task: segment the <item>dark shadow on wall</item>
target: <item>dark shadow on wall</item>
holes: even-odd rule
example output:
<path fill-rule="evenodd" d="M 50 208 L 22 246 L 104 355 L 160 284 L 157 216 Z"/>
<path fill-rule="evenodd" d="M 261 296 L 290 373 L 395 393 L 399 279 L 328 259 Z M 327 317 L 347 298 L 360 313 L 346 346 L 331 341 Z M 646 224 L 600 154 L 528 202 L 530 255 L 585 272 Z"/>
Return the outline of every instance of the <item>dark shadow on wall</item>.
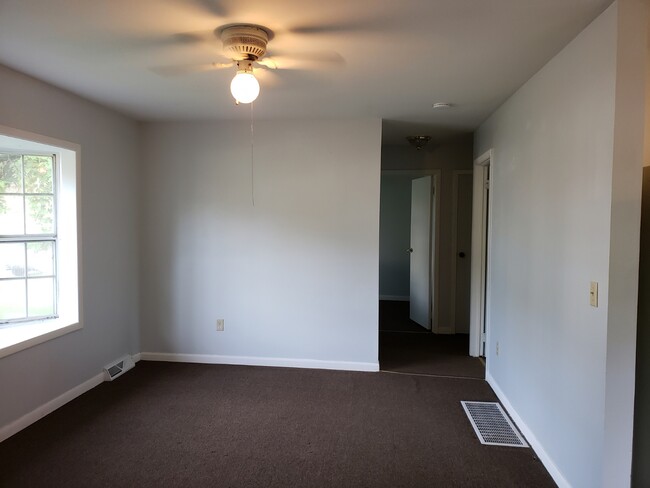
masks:
<path fill-rule="evenodd" d="M 650 433 L 650 167 L 645 167 L 643 171 L 643 184 L 639 278 L 637 345 L 636 385 L 632 482 L 633 487 L 646 487 L 650 486 Z"/>

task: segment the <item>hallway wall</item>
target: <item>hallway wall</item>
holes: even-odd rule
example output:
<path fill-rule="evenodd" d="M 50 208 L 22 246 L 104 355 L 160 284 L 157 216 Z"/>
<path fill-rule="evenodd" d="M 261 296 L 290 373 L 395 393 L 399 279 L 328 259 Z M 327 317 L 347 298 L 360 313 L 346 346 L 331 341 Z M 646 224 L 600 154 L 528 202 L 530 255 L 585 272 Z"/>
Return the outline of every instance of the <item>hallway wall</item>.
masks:
<path fill-rule="evenodd" d="M 525 432 L 541 459 L 561 486 L 592 487 L 629 485 L 631 461 L 640 205 L 643 146 L 643 99 L 646 39 L 645 6 L 639 0 L 620 0 L 612 5 L 520 89 L 481 126 L 476 136 L 476 157 L 493 147 L 494 155 L 491 168 L 492 214 L 487 355 L 488 379 Z M 589 306 L 590 281 L 599 282 L 599 307 Z"/>
<path fill-rule="evenodd" d="M 440 145 L 433 143 L 419 152 L 407 144 L 382 146 L 381 165 L 382 171 L 432 170 L 439 169 L 441 173 L 439 188 L 440 195 L 439 252 L 438 318 L 440 327 L 450 326 L 452 319 L 451 289 L 452 279 L 452 199 L 453 171 L 458 170 L 471 170 L 473 166 L 473 136 L 468 134 L 458 137 Z M 386 289 L 389 285 L 381 283 L 381 277 L 387 280 L 388 268 L 393 267 L 392 272 L 404 279 L 408 276 L 408 258 L 402 259 L 393 253 L 380 255 L 380 286 Z M 408 202 L 401 198 L 401 204 L 404 208 L 408 204 L 410 210 L 410 195 Z M 386 248 L 386 241 L 379 246 Z M 403 218 L 406 218 L 406 213 L 402 212 Z M 398 289 L 405 290 L 403 285 Z"/>

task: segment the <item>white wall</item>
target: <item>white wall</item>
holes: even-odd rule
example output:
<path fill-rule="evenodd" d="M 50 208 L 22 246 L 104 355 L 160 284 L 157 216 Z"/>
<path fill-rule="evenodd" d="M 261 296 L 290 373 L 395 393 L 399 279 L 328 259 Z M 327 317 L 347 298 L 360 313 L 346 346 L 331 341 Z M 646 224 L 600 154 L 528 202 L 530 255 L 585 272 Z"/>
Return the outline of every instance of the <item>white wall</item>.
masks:
<path fill-rule="evenodd" d="M 0 428 L 10 423 L 101 372 L 105 364 L 123 355 L 139 352 L 138 321 L 138 230 L 137 209 L 138 174 L 137 148 L 138 130 L 136 123 L 107 109 L 24 75 L 0 66 L 0 124 L 79 144 L 81 148 L 81 213 L 83 312 L 83 329 L 0 359 Z"/>
<path fill-rule="evenodd" d="M 453 198 L 452 191 L 454 170 L 472 169 L 473 159 L 473 142 L 471 136 L 461 136 L 440 146 L 433 145 L 417 152 L 413 147 L 405 145 L 401 146 L 386 146 L 382 148 L 382 170 L 426 170 L 439 169 L 441 174 L 439 183 L 440 201 L 440 231 L 438 244 L 439 248 L 438 320 L 439 326 L 444 328 L 450 326 L 452 319 L 451 289 L 452 283 L 452 230 Z M 402 274 L 406 273 L 407 279 L 409 262 L 407 257 Z M 380 270 L 386 264 L 386 258 L 380 265 Z"/>
<path fill-rule="evenodd" d="M 643 115 L 643 56 L 639 57 L 632 38 L 644 30 L 644 11 L 636 0 L 616 2 L 516 93 L 478 129 L 475 140 L 475 156 L 493 147 L 492 186 L 493 195 L 490 276 L 491 297 L 488 342 L 488 378 L 526 429 L 542 459 L 560 484 L 568 483 L 576 487 L 621 486 L 629 485 L 634 365 L 639 222 Z M 600 307 L 589 307 L 588 291 L 591 280 L 599 282 Z"/>
<path fill-rule="evenodd" d="M 647 17 L 647 28 L 648 42 L 646 46 L 646 73 L 645 96 L 645 115 L 644 150 L 644 167 L 650 166 L 650 16 Z"/>
<path fill-rule="evenodd" d="M 411 188 L 412 180 L 421 175 L 398 172 L 399 173 L 382 172 L 381 179 L 380 234 L 379 277 L 380 297 L 388 297 L 385 299 L 395 299 L 400 298 L 408 300 L 410 291 L 410 257 L 406 251 L 410 244 Z"/>
<path fill-rule="evenodd" d="M 256 121 L 254 131 L 254 207 L 252 200 L 250 123 L 148 123 L 144 130 L 143 259 L 142 348 L 144 352 L 206 355 L 228 361 L 272 363 L 279 358 L 299 366 L 302 360 L 322 361 L 324 367 L 377 368 L 379 194 L 381 126 L 380 120 L 299 121 Z M 215 320 L 225 318 L 225 332 L 215 332 Z"/>

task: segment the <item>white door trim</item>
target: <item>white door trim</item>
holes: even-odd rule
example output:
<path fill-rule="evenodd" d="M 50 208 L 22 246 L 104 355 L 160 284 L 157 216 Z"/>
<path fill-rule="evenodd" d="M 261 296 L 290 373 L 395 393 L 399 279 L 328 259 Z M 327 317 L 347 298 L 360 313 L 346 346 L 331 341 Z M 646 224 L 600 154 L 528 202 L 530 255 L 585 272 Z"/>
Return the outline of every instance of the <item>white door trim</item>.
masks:
<path fill-rule="evenodd" d="M 441 169 L 424 169 L 402 170 L 386 169 L 388 170 L 381 170 L 381 174 L 406 175 L 411 175 L 415 177 L 430 175 L 432 176 L 432 189 L 433 193 L 432 204 L 434 207 L 432 214 L 435 224 L 432 228 L 433 235 L 431 242 L 431 266 L 430 275 L 432 295 L 431 298 L 432 316 L 432 332 L 438 332 L 439 316 L 439 308 L 438 304 L 439 290 L 439 257 L 440 215 Z"/>
<path fill-rule="evenodd" d="M 451 242 L 451 262 L 450 299 L 450 323 L 445 332 L 451 334 L 455 334 L 456 330 L 456 325 L 455 321 L 456 317 L 455 311 L 456 303 L 456 287 L 457 255 L 458 251 L 457 246 L 457 237 L 458 225 L 457 221 L 458 191 L 458 181 L 460 175 L 469 175 L 473 174 L 473 170 L 453 170 L 452 197 L 452 219 Z"/>
<path fill-rule="evenodd" d="M 489 282 L 491 266 L 490 260 L 491 248 L 492 220 L 490 216 L 493 205 L 494 184 L 493 149 L 490 149 L 474 160 L 472 232 L 470 295 L 470 340 L 469 355 L 476 357 L 483 355 L 488 356 L 488 351 L 482 351 L 482 332 L 484 323 L 486 334 L 485 343 L 489 344 L 490 290 Z M 492 170 L 490 174 L 490 191 L 486 193 L 490 199 L 486 199 L 485 183 L 489 166 Z"/>

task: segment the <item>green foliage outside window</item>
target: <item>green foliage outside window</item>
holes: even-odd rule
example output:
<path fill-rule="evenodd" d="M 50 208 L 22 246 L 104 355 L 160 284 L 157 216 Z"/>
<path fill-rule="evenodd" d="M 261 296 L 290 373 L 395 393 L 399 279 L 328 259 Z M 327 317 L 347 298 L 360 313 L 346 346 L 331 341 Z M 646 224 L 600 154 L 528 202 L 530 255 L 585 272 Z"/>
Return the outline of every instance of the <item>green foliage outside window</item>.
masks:
<path fill-rule="evenodd" d="M 9 211 L 9 199 L 11 194 L 28 194 L 25 199 L 26 210 L 30 218 L 37 224 L 41 231 L 35 233 L 53 233 L 54 208 L 53 189 L 53 177 L 54 173 L 53 156 L 0 154 L 0 213 L 5 214 Z M 4 233 L 0 229 L 0 234 Z"/>

